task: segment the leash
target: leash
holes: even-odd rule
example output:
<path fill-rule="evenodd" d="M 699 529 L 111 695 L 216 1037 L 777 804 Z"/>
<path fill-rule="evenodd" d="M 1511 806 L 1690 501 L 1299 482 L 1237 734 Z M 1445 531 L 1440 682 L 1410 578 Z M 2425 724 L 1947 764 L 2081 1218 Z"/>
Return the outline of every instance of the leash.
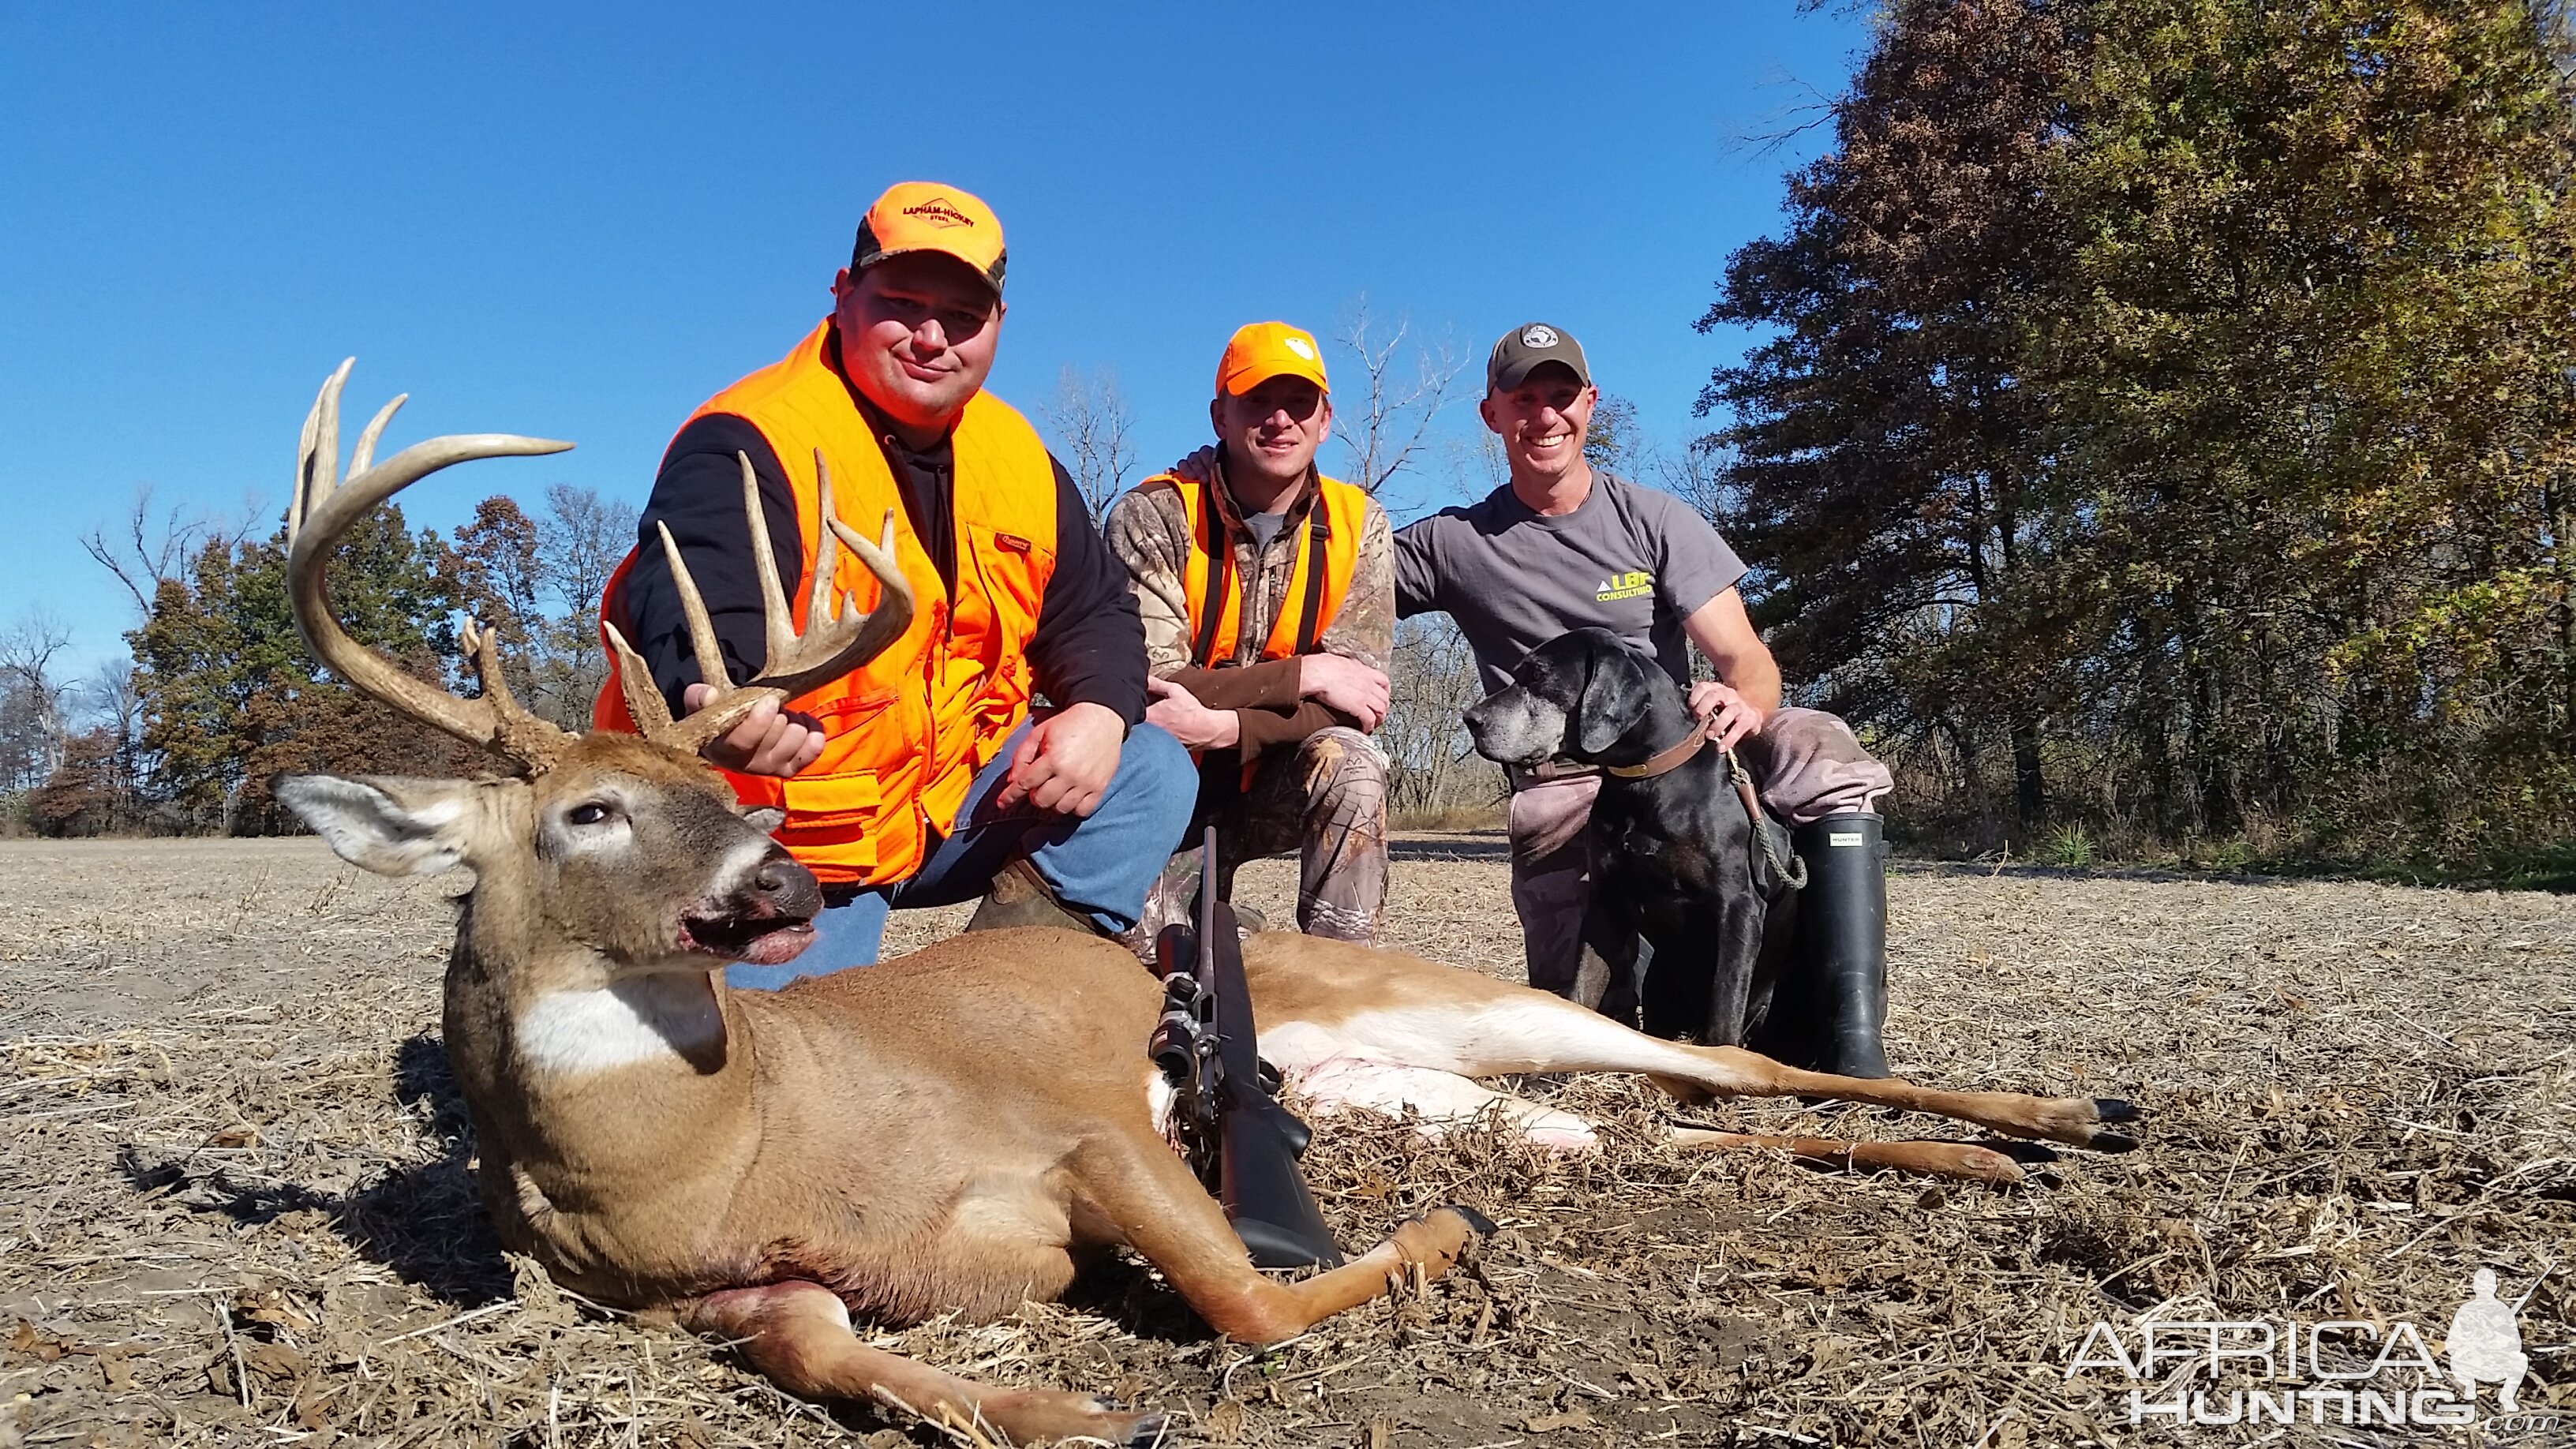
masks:
<path fill-rule="evenodd" d="M 1752 827 L 1752 831 L 1768 863 L 1790 889 L 1802 889 L 1806 884 L 1805 863 L 1792 852 L 1783 861 L 1774 831 L 1764 828 L 1769 823 L 1748 771 L 1732 748 L 1723 749 L 1729 779 Z M 1640 764 L 1625 766 L 1606 765 L 1599 767 L 1604 774 L 1621 779 L 1648 779 L 1667 774 L 1698 757 L 1713 741 L 1706 731 L 1716 712 L 1712 711 L 1697 715 L 1691 734 Z"/>

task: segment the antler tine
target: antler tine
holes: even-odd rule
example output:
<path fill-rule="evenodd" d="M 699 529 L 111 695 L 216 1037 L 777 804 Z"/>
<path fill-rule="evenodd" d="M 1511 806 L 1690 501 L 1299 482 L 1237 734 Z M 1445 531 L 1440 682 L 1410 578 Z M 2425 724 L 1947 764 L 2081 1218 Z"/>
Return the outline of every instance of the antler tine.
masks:
<path fill-rule="evenodd" d="M 356 521 L 404 487 L 440 469 L 475 458 L 556 453 L 572 447 L 570 443 L 500 434 L 455 435 L 430 439 L 336 481 L 339 395 L 352 364 L 345 362 L 326 384 L 307 420 L 290 523 L 288 581 L 297 627 L 314 655 L 356 689 L 472 744 L 489 748 L 531 769 L 544 769 L 574 737 L 518 706 L 502 680 L 489 632 L 475 629 L 469 647 L 483 676 L 484 696 L 470 701 L 411 676 L 346 634 L 332 613 L 327 590 L 327 563 L 332 548 Z M 368 455 L 392 408 L 380 412 L 360 443 L 361 457 Z"/>
<path fill-rule="evenodd" d="M 347 357 L 323 384 L 307 417 L 300 435 L 296 479 L 286 521 L 290 548 L 299 534 L 306 514 L 327 499 L 336 488 L 338 413 L 341 394 L 356 359 Z"/>
<path fill-rule="evenodd" d="M 372 466 L 374 451 L 383 431 L 396 413 L 408 400 L 408 393 L 395 395 L 373 418 L 362 432 L 350 459 L 350 471 L 352 475 L 364 472 Z"/>
<path fill-rule="evenodd" d="M 614 623 L 603 621 L 602 627 L 617 658 L 620 687 L 630 718 L 638 734 L 649 740 L 664 741 L 671 737 L 675 725 L 667 704 L 653 681 L 650 670 Z"/>
<path fill-rule="evenodd" d="M 715 703 L 737 692 L 723 659 L 721 647 L 704 602 L 666 523 L 655 521 L 680 602 L 701 680 L 709 686 Z"/>
<path fill-rule="evenodd" d="M 871 544 L 842 521 L 835 510 L 828 466 L 818 448 L 816 452 L 819 516 L 826 528 L 818 546 L 803 633 L 790 633 L 775 616 L 770 620 L 770 654 L 755 683 L 781 688 L 791 698 L 861 665 L 891 644 L 910 623 L 916 602 L 893 554 L 893 513 L 887 510 L 882 524 L 882 543 Z M 863 615 L 845 595 L 837 612 L 832 606 L 841 547 L 847 547 L 880 582 L 878 608 Z"/>
<path fill-rule="evenodd" d="M 817 549 L 803 633 L 796 630 L 776 569 L 757 481 L 747 457 L 742 459 L 746 514 L 762 588 L 767 657 L 760 673 L 740 686 L 718 685 L 714 697 L 663 735 L 647 736 L 691 752 L 732 728 L 763 701 L 785 702 L 861 665 L 883 651 L 910 626 L 916 602 L 895 555 L 893 509 L 884 513 L 881 542 L 870 544 L 835 514 L 828 465 L 817 449 L 818 506 L 826 530 Z M 832 608 L 840 547 L 847 546 L 881 584 L 878 607 L 862 615 L 846 597 L 836 615 Z M 699 638 L 704 615 L 692 587 L 682 586 L 683 609 L 700 652 L 702 675 L 712 684 L 727 677 L 709 662 L 713 657 L 712 628 Z M 674 577 L 686 578 L 673 551 Z"/>
<path fill-rule="evenodd" d="M 789 604 L 784 594 L 767 525 L 756 472 L 747 452 L 738 452 L 746 516 L 749 522 L 756 576 L 761 590 L 767 659 L 775 659 L 794 646 L 796 636 Z M 829 574 L 817 569 L 815 598 L 820 603 L 829 585 Z M 823 478 L 822 505 L 827 517 L 830 506 L 828 477 Z"/>

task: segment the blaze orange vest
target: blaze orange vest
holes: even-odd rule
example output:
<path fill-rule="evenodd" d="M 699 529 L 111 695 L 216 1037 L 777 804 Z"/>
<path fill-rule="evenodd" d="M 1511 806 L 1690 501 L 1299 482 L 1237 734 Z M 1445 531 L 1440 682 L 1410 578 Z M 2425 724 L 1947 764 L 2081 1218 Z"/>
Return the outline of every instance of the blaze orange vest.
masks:
<path fill-rule="evenodd" d="M 802 579 L 812 580 L 821 532 L 814 460 L 818 447 L 829 464 L 836 513 L 864 538 L 878 538 L 886 510 L 894 512 L 897 556 L 917 602 L 911 625 L 886 651 L 854 672 L 789 702 L 787 708 L 817 717 L 827 735 L 821 756 L 790 780 L 725 773 L 746 804 L 782 807 L 787 819 L 776 837 L 825 883 L 888 884 L 915 875 L 924 860 L 926 830 L 951 830 L 974 775 L 1027 713 L 1032 687 L 1026 653 L 1056 560 L 1057 493 L 1050 456 L 1036 432 L 1014 409 L 983 392 L 971 398 L 953 433 L 957 596 L 953 600 L 913 528 L 880 441 L 823 353 L 832 332 L 827 320 L 784 359 L 724 389 L 690 416 L 735 415 L 754 424 L 774 450 L 797 500 Z M 874 609 L 880 589 L 873 576 L 844 548 L 835 580 L 863 609 Z M 611 655 L 611 671 L 593 711 L 599 728 L 633 731 Z M 602 602 L 602 619 L 617 621 L 631 552 L 611 579 Z M 798 628 L 805 627 L 805 586 L 789 589 Z"/>
<path fill-rule="evenodd" d="M 1354 578 L 1367 496 L 1357 487 L 1317 474 L 1317 491 L 1304 526 L 1298 529 L 1290 588 L 1254 663 L 1314 652 L 1324 630 L 1333 622 Z M 1243 599 L 1222 508 L 1212 495 L 1219 483 L 1174 479 L 1189 525 L 1189 552 L 1181 571 L 1192 634 L 1192 661 L 1202 667 L 1221 667 L 1237 663 Z"/>

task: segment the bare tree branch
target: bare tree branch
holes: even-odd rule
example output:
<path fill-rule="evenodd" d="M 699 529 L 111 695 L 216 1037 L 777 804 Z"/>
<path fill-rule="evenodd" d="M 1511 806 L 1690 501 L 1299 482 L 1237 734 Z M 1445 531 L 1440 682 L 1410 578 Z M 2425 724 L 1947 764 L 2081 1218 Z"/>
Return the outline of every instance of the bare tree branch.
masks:
<path fill-rule="evenodd" d="M 1063 461 L 1074 480 L 1095 526 L 1101 525 L 1115 499 L 1126 490 L 1128 475 L 1137 461 L 1132 437 L 1133 419 L 1113 369 L 1103 366 L 1086 373 L 1070 363 L 1062 369 L 1054 398 L 1040 409 L 1041 415 L 1057 438 Z"/>
<path fill-rule="evenodd" d="M 139 485 L 117 533 L 112 534 L 108 525 L 95 526 L 79 538 L 84 551 L 126 587 L 140 613 L 148 616 L 161 583 L 183 576 L 190 556 L 208 539 L 219 536 L 217 525 L 177 504 L 155 513 L 151 484 Z"/>
<path fill-rule="evenodd" d="M 1351 483 L 1373 494 L 1396 474 L 1414 463 L 1466 362 L 1449 340 L 1407 346 L 1412 331 L 1409 319 L 1400 314 L 1391 325 L 1371 316 L 1365 295 L 1356 299 L 1335 337 L 1358 361 L 1365 384 L 1354 406 L 1336 408 L 1336 433 L 1352 460 Z"/>

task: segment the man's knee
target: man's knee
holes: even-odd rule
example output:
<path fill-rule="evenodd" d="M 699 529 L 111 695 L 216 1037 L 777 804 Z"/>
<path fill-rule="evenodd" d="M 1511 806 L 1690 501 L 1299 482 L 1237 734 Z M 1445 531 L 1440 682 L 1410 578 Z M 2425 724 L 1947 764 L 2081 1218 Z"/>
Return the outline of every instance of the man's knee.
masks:
<path fill-rule="evenodd" d="M 1876 810 L 1879 799 L 1892 790 L 1892 777 L 1886 766 L 1870 755 L 1844 720 L 1825 711 L 1791 707 L 1775 711 L 1758 734 L 1741 747 L 1759 782 L 1759 793 L 1767 808 L 1793 825 L 1803 825 L 1836 813 Z"/>
<path fill-rule="evenodd" d="M 1347 727 L 1333 726 L 1317 732 L 1300 744 L 1299 762 L 1310 806 L 1335 813 L 1383 811 L 1389 767 L 1385 756 L 1365 734 Z"/>
<path fill-rule="evenodd" d="M 1128 797 L 1131 808 L 1179 815 L 1183 828 L 1197 796 L 1198 781 L 1197 768 L 1185 747 L 1167 731 L 1152 723 L 1139 723 L 1122 745 L 1118 768 L 1112 782 L 1112 794 Z"/>

